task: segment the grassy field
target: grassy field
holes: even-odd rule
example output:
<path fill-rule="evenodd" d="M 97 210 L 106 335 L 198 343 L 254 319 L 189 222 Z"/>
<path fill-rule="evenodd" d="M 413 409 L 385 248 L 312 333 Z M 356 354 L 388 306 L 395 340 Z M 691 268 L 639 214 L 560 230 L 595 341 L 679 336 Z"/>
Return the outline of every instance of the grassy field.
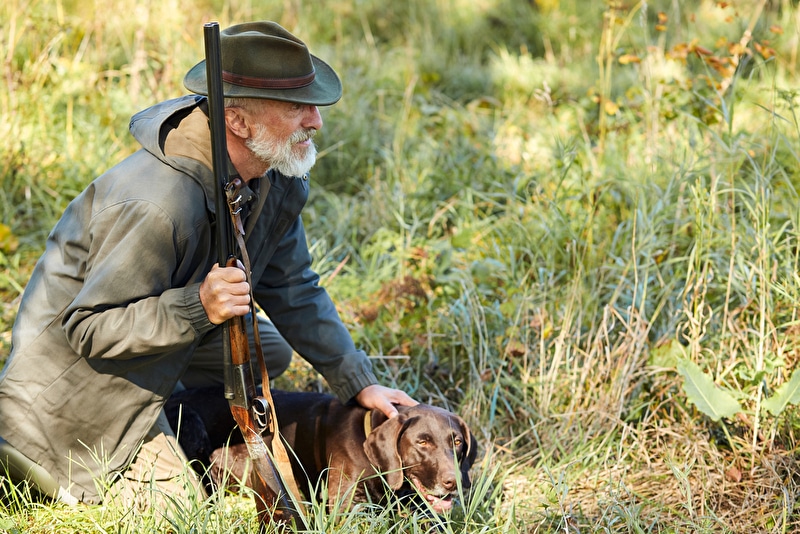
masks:
<path fill-rule="evenodd" d="M 800 242 L 798 80 L 800 14 L 793 0 L 607 2 L 582 0 L 349 0 L 235 2 L 231 0 L 149 1 L 6 0 L 0 7 L 0 139 L 0 361 L 7 352 L 18 300 L 48 232 L 67 204 L 92 178 L 137 148 L 127 133 L 129 115 L 159 100 L 183 94 L 182 76 L 203 54 L 202 23 L 271 19 L 282 23 L 337 69 L 345 84 L 343 101 L 323 111 L 325 128 L 317 138 L 321 154 L 304 218 L 317 268 L 359 345 L 371 354 L 382 379 L 424 401 L 453 409 L 465 417 L 482 444 L 474 491 L 446 521 L 374 509 L 330 514 L 314 508 L 311 522 L 319 532 L 796 532 L 800 529 L 798 449 L 800 386 L 798 324 Z M 255 527 L 255 510 L 248 498 L 216 498 L 194 506 L 176 503 L 165 512 L 93 507 L 74 509 L 34 502 L 22 491 L 0 505 L 0 532 L 248 532 Z M 301 388 L 315 378 L 300 362 L 277 385 Z"/>

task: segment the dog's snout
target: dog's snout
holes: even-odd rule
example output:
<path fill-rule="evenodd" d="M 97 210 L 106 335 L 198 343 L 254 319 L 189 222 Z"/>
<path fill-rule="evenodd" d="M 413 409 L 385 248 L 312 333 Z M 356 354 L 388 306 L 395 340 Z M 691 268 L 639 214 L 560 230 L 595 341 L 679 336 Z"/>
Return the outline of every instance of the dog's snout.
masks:
<path fill-rule="evenodd" d="M 449 492 L 454 492 L 457 488 L 457 483 L 456 478 L 454 473 L 448 473 L 443 476 L 442 483 L 443 487 Z"/>

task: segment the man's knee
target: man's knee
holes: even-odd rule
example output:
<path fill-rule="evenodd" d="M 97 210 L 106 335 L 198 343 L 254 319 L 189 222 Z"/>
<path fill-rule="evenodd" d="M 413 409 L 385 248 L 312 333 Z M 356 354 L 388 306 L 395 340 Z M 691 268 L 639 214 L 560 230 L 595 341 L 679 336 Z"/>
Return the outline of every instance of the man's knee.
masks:
<path fill-rule="evenodd" d="M 264 347 L 264 353 L 267 367 L 270 378 L 274 378 L 282 374 L 287 370 L 291 363 L 293 355 L 293 349 L 284 340 L 283 343 L 274 343 L 268 348 Z"/>
<path fill-rule="evenodd" d="M 258 315 L 258 330 L 266 365 L 270 378 L 277 377 L 288 369 L 293 356 L 293 349 L 277 330 L 273 323 L 263 316 Z"/>

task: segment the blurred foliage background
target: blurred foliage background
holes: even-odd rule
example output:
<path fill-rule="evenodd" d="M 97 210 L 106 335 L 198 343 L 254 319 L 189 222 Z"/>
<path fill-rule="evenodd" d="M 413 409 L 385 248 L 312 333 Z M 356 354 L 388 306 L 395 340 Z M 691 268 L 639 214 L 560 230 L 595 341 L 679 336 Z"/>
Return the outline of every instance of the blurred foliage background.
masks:
<path fill-rule="evenodd" d="M 0 97 L 0 329 L 5 354 L 20 295 L 49 231 L 67 204 L 91 179 L 138 148 L 126 131 L 130 115 L 157 101 L 183 94 L 182 76 L 203 54 L 202 23 L 271 19 L 284 25 L 337 70 L 345 84 L 342 102 L 324 110 L 311 198 L 304 214 L 316 266 L 359 345 L 370 352 L 383 379 L 423 400 L 459 411 L 479 434 L 485 454 L 483 468 L 499 489 L 481 519 L 524 531 L 680 531 L 785 532 L 797 527 L 797 390 L 791 379 L 798 358 L 797 329 L 798 276 L 798 13 L 795 0 L 589 2 L 580 0 L 325 0 L 157 2 L 10 0 L 0 6 L 2 74 Z M 282 384 L 302 388 L 316 378 L 299 362 Z"/>

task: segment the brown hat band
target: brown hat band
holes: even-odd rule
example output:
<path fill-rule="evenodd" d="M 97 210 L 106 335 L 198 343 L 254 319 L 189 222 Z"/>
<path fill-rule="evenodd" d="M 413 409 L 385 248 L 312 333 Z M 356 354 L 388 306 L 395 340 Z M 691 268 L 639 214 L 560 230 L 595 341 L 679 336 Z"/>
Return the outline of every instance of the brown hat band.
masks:
<path fill-rule="evenodd" d="M 312 83 L 315 78 L 315 72 L 313 69 L 310 74 L 301 77 L 278 79 L 270 79 L 236 74 L 224 70 L 222 74 L 223 81 L 234 85 L 252 88 L 267 89 L 292 89 L 304 87 Z"/>

